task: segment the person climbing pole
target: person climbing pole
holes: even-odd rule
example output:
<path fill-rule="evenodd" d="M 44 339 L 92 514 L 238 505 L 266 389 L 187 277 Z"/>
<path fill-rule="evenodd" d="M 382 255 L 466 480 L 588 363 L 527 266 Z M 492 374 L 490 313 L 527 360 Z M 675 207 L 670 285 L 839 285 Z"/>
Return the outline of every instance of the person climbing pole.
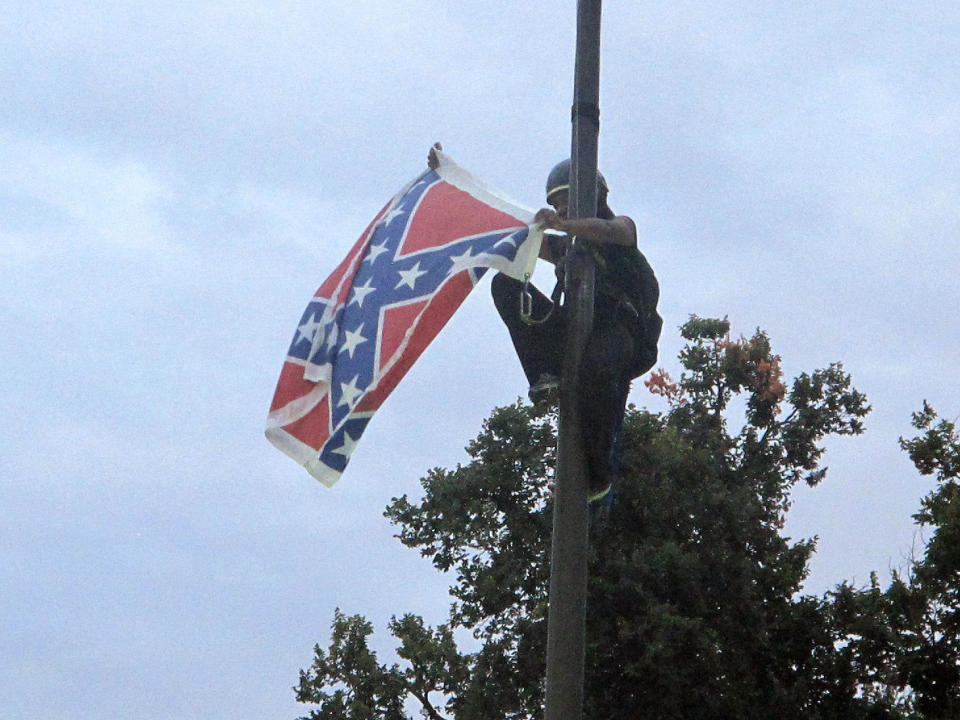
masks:
<path fill-rule="evenodd" d="M 529 396 L 535 404 L 555 401 L 559 385 L 565 344 L 566 311 L 558 302 L 563 283 L 563 259 L 568 237 L 573 236 L 594 256 L 596 272 L 593 325 L 584 351 L 577 394 L 589 479 L 591 508 L 608 508 L 619 469 L 620 436 L 631 381 L 654 366 L 662 321 L 656 310 L 660 290 L 654 272 L 638 247 L 636 225 L 630 217 L 615 214 L 607 204 L 608 186 L 601 173 L 597 174 L 597 217 L 568 219 L 570 160 L 563 160 L 550 171 L 546 184 L 546 207 L 538 211 L 534 221 L 562 235 L 546 234 L 539 257 L 557 267 L 558 284 L 551 300 L 534 287 L 500 273 L 493 278 L 491 289 L 495 305 L 507 329 L 530 385 Z"/>

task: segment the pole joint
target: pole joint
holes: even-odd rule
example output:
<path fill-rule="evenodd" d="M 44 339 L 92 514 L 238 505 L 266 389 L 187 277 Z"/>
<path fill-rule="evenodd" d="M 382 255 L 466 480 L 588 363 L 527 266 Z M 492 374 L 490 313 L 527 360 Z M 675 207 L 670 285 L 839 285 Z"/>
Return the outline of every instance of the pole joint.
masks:
<path fill-rule="evenodd" d="M 598 103 L 583 101 L 579 101 L 572 104 L 571 109 L 571 121 L 575 122 L 578 118 L 582 118 L 593 123 L 599 127 L 600 117 L 600 111 Z"/>

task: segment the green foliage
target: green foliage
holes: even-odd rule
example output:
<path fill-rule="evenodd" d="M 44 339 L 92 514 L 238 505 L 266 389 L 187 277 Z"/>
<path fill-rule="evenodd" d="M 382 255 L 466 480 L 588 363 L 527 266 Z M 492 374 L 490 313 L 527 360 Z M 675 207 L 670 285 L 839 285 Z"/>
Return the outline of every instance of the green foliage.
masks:
<path fill-rule="evenodd" d="M 921 411 L 913 415 L 913 424 L 919 435 L 899 442 L 921 474 L 936 476 L 937 485 L 921 502 L 921 511 L 914 516 L 917 523 L 934 529 L 923 557 L 912 562 L 906 577 L 894 571 L 889 587 L 882 591 L 875 574 L 868 589 L 855 589 L 844 584 L 828 596 L 827 615 L 840 650 L 837 675 L 862 694 L 872 705 L 876 717 L 942 719 L 960 718 L 960 494 L 957 489 L 960 475 L 960 438 L 953 422 L 938 419 L 936 413 L 925 401 Z"/>
<path fill-rule="evenodd" d="M 918 521 L 938 526 L 927 555 L 907 581 L 896 577 L 888 590 L 842 586 L 822 599 L 798 596 L 815 541 L 791 541 L 780 534 L 796 482 L 821 483 L 827 470 L 820 466 L 826 436 L 859 434 L 869 407 L 839 363 L 798 377 L 788 386 L 765 333 L 731 341 L 728 321 L 693 317 L 680 330 L 687 343 L 680 355 L 682 374 L 676 381 L 663 371 L 651 373 L 646 387 L 667 399 L 668 412 L 652 413 L 631 407 L 625 420 L 621 479 L 609 523 L 593 537 L 589 583 L 585 718 L 775 718 L 792 719 L 956 717 L 928 709 L 938 703 L 956 712 L 958 559 L 956 472 L 960 464 L 955 429 L 926 408 L 916 421 L 925 434 L 903 444 L 920 469 L 938 473 L 941 489 L 926 499 Z M 366 643 L 372 628 L 363 618 L 335 614 L 330 650 L 315 649 L 314 665 L 301 676 L 296 698 L 319 706 L 310 720 L 405 719 L 404 705 L 417 704 L 425 717 L 469 720 L 542 718 L 552 481 L 555 461 L 556 416 L 519 403 L 495 410 L 467 449 L 470 461 L 451 470 L 435 468 L 422 480 L 423 499 L 396 498 L 385 512 L 402 542 L 454 577 L 449 623 L 432 630 L 413 614 L 389 623 L 398 645 L 399 664 L 381 665 Z M 452 635 L 459 628 L 473 633 L 479 650 L 459 650 Z M 732 404 L 744 420 L 731 431 Z"/>
<path fill-rule="evenodd" d="M 371 624 L 360 616 L 345 616 L 339 609 L 335 612 L 330 649 L 325 652 L 318 646 L 314 647 L 315 658 L 310 670 L 300 672 L 300 682 L 296 690 L 297 701 L 320 705 L 307 716 L 310 720 L 402 720 L 407 717 L 404 711 L 404 703 L 408 695 L 420 701 L 426 716 L 438 720 L 442 718 L 433 705 L 433 692 L 442 697 L 458 690 L 465 676 L 464 659 L 458 651 L 449 626 L 441 626 L 435 630 L 425 627 L 421 618 L 408 614 L 399 620 L 393 618 L 388 628 L 401 644 L 396 653 L 408 664 L 404 669 L 398 664 L 387 666 L 379 663 L 375 653 L 369 649 L 367 639 L 373 632 Z"/>
<path fill-rule="evenodd" d="M 386 720 L 398 720 L 405 717 L 403 710 L 404 685 L 402 675 L 397 666 L 387 667 L 378 663 L 376 656 L 367 646 L 367 637 L 373 633 L 372 625 L 359 616 L 345 616 L 338 609 L 335 614 L 329 651 L 325 652 L 318 645 L 314 648 L 315 660 L 309 671 L 300 671 L 300 681 L 296 696 L 298 701 L 320 704 L 320 709 L 310 713 L 311 720 L 359 720 L 369 718 L 382 718 Z"/>

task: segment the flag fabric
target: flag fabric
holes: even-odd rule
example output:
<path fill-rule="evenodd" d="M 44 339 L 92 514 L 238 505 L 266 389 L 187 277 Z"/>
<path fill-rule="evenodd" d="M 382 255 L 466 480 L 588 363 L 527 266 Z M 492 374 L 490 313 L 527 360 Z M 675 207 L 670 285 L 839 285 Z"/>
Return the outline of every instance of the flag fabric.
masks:
<path fill-rule="evenodd" d="M 329 487 L 339 479 L 371 417 L 490 267 L 520 279 L 533 270 L 542 238 L 539 227 L 530 225 L 534 213 L 515 204 L 454 163 L 449 157 L 439 152 L 439 168 L 426 171 L 401 190 L 375 217 L 340 264 L 316 292 L 303 313 L 290 344 L 267 419 L 266 437 L 279 449 L 306 468 L 311 475 Z"/>

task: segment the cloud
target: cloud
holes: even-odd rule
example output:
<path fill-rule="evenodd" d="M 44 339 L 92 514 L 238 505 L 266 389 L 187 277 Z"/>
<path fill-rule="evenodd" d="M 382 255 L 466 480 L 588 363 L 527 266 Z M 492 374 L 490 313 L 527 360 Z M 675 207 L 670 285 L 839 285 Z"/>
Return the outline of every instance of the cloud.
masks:
<path fill-rule="evenodd" d="M 158 252 L 171 250 L 171 233 L 163 214 L 164 206 L 170 202 L 172 195 L 167 181 L 138 161 L 99 156 L 70 145 L 7 132 L 0 137 L 0 198 L 19 210 L 15 219 L 22 233 L 29 232 L 32 238 L 47 246 L 79 244 L 89 247 L 106 246 Z"/>

